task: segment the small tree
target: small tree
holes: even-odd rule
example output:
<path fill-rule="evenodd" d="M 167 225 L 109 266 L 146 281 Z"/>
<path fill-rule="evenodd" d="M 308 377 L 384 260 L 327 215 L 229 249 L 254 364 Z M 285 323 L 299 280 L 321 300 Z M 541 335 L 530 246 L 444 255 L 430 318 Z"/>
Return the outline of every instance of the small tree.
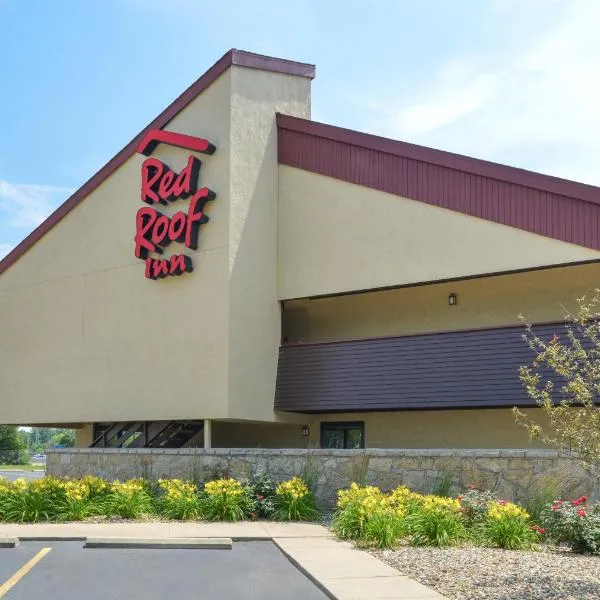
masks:
<path fill-rule="evenodd" d="M 513 413 L 518 423 L 527 429 L 529 436 L 568 454 L 575 454 L 582 464 L 596 475 L 600 477 L 600 407 L 596 404 L 600 399 L 600 290 L 596 290 L 595 295 L 590 299 L 582 298 L 577 300 L 578 309 L 575 314 L 568 313 L 565 318 L 564 336 L 554 335 L 550 341 L 542 340 L 534 331 L 531 324 L 527 324 L 527 332 L 522 336 L 537 356 L 531 365 L 520 367 L 519 376 L 528 394 L 540 407 L 548 422 L 542 425 L 531 415 L 526 414 L 515 407 Z"/>
<path fill-rule="evenodd" d="M 0 425 L 0 464 L 28 464 L 29 458 L 26 447 L 19 434 L 16 426 Z"/>

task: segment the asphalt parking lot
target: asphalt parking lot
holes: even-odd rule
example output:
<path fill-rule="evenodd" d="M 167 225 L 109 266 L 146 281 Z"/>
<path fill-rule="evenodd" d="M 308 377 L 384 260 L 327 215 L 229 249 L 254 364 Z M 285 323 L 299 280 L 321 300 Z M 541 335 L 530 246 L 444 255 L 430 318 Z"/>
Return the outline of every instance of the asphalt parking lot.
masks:
<path fill-rule="evenodd" d="M 36 542 L 23 542 L 14 549 L 0 549 L 0 597 L 9 600 L 29 600 L 40 597 L 46 600 L 108 600 L 125 598 L 150 600 L 180 597 L 208 600 L 263 599 L 322 600 L 328 597 L 289 562 L 271 541 L 235 542 L 231 550 L 203 549 L 83 549 L 83 541 L 63 542 Z"/>
<path fill-rule="evenodd" d="M 30 479 L 38 479 L 45 476 L 45 471 L 38 470 L 34 471 L 25 471 L 5 470 L 7 471 L 0 470 L 0 477 L 6 477 L 9 481 L 13 481 L 20 478 L 29 480 Z"/>

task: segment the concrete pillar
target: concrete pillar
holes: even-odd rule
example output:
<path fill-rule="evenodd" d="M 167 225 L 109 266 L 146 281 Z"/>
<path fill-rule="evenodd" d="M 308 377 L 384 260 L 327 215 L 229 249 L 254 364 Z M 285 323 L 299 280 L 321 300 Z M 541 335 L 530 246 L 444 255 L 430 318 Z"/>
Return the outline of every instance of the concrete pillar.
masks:
<path fill-rule="evenodd" d="M 210 449 L 211 447 L 211 420 L 209 419 L 205 419 L 204 422 L 204 448 L 206 449 Z"/>

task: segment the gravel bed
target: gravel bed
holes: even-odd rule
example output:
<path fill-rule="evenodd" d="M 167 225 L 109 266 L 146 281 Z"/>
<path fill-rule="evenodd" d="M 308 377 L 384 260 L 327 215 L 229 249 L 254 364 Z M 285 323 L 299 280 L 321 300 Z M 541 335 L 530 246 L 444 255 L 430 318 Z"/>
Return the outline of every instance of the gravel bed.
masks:
<path fill-rule="evenodd" d="M 600 557 L 577 555 L 565 550 L 547 549 L 537 552 L 513 551 L 476 547 L 446 548 L 402 547 L 394 550 L 371 550 L 372 554 L 399 570 L 403 574 L 431 587 L 452 600 L 600 600 Z"/>

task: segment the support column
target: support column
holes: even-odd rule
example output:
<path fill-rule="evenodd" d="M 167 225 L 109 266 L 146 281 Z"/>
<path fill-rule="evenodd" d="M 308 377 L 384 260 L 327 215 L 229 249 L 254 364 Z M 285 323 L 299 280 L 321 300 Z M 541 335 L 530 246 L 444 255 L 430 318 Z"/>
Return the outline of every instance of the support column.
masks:
<path fill-rule="evenodd" d="M 204 422 L 204 448 L 206 449 L 210 449 L 211 447 L 211 423 L 212 423 L 210 419 L 205 419 Z"/>

